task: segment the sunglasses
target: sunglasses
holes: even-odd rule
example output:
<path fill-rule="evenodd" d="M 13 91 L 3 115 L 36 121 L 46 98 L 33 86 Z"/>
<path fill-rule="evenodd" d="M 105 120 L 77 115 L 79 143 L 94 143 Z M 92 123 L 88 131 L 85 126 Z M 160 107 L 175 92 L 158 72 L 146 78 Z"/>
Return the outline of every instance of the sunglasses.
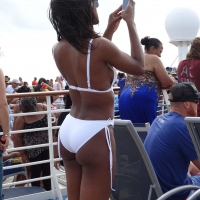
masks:
<path fill-rule="evenodd" d="M 97 9 L 99 6 L 98 0 L 93 0 L 94 5 Z"/>

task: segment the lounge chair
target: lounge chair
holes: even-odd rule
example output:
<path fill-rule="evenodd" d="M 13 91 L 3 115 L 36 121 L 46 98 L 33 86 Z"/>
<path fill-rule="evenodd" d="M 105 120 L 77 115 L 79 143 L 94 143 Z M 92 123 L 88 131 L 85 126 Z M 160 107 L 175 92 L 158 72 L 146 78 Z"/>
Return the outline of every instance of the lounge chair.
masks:
<path fill-rule="evenodd" d="M 127 120 L 115 120 L 114 134 L 116 143 L 116 169 L 115 178 L 113 186 L 114 191 L 111 192 L 111 200 L 164 200 L 177 193 L 184 190 L 196 190 L 200 189 L 200 187 L 193 185 L 188 185 L 175 188 L 162 195 L 162 192 L 151 162 L 141 140 L 140 139 L 131 121 Z M 200 117 L 199 122 L 200 124 Z"/>
<path fill-rule="evenodd" d="M 192 140 L 197 154 L 199 160 L 200 162 L 200 117 L 186 117 L 185 120 L 186 124 Z"/>
<path fill-rule="evenodd" d="M 155 200 L 162 195 L 162 192 L 156 176 L 149 158 L 144 147 L 142 142 L 139 137 L 131 121 L 127 120 L 115 120 L 114 132 L 116 143 L 116 171 L 115 178 L 113 186 L 114 191 L 111 194 L 111 199 L 114 200 Z"/>
<path fill-rule="evenodd" d="M 149 122 L 145 123 L 133 123 L 133 125 L 139 136 L 142 141 L 143 143 L 144 141 L 145 140 L 147 135 L 150 128 L 150 126 Z"/>

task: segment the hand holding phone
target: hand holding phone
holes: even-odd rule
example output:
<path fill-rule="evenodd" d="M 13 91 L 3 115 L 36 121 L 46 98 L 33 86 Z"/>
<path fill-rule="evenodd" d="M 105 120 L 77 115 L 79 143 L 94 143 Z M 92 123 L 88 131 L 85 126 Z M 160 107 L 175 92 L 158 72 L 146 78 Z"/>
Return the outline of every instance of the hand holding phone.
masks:
<path fill-rule="evenodd" d="M 125 10 L 128 4 L 129 0 L 123 0 L 123 2 L 122 9 Z"/>
<path fill-rule="evenodd" d="M 122 11 L 122 15 L 121 15 L 124 21 L 128 22 L 128 21 L 132 22 L 134 21 L 135 11 L 135 4 L 134 0 L 123 0 Z M 123 8 L 124 6 L 125 8 L 125 9 Z"/>

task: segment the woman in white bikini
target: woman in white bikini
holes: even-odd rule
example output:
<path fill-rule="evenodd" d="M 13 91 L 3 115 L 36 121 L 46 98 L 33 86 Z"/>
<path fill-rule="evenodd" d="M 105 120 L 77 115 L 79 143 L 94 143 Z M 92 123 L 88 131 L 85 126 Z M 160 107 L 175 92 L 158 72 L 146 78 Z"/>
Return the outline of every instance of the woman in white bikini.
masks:
<path fill-rule="evenodd" d="M 68 196 L 69 200 L 108 200 L 112 186 L 115 164 L 115 144 L 113 132 L 113 126 L 114 96 L 112 86 L 116 79 L 116 71 L 110 66 L 114 66 L 119 70 L 130 74 L 139 75 L 144 73 L 144 61 L 142 49 L 138 37 L 134 20 L 134 13 L 135 3 L 131 0 L 124 11 L 121 6 L 110 15 L 108 26 L 103 37 L 99 35 L 94 31 L 93 26 L 99 22 L 97 11 L 98 1 L 84 0 L 51 0 L 49 14 L 50 20 L 57 33 L 58 42 L 53 49 L 53 53 L 57 67 L 63 76 L 67 80 L 70 90 L 70 94 L 72 101 L 72 106 L 70 114 L 66 117 L 60 129 L 58 146 L 64 162 L 66 172 Z M 111 41 L 113 34 L 117 29 L 122 18 L 126 21 L 130 36 L 131 56 L 119 50 Z"/>

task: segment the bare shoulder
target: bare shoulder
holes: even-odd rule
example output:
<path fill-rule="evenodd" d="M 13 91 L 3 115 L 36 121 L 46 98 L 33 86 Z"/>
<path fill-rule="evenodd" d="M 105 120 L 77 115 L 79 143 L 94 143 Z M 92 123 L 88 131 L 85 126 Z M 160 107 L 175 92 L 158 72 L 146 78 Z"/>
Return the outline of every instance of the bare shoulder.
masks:
<path fill-rule="evenodd" d="M 41 103 L 37 103 L 37 109 L 40 111 L 48 109 L 47 108 L 47 106 L 45 104 Z"/>
<path fill-rule="evenodd" d="M 24 123 L 24 119 L 23 116 L 17 116 L 19 117 L 15 117 L 17 118 L 15 119 L 18 125 L 19 124 Z"/>
<path fill-rule="evenodd" d="M 97 43 L 98 47 L 104 48 L 105 47 L 116 47 L 116 45 L 111 41 L 103 37 L 98 37 L 100 38 L 96 38 L 93 43 L 96 45 Z"/>
<path fill-rule="evenodd" d="M 145 59 L 146 59 L 150 62 L 161 62 L 160 58 L 158 56 L 151 54 L 145 54 Z"/>
<path fill-rule="evenodd" d="M 69 51 L 70 48 L 74 48 L 65 40 L 62 40 L 60 41 L 54 45 L 52 50 L 54 55 L 57 54 L 55 55 L 62 54 L 62 51 L 64 53 L 68 51 Z"/>

